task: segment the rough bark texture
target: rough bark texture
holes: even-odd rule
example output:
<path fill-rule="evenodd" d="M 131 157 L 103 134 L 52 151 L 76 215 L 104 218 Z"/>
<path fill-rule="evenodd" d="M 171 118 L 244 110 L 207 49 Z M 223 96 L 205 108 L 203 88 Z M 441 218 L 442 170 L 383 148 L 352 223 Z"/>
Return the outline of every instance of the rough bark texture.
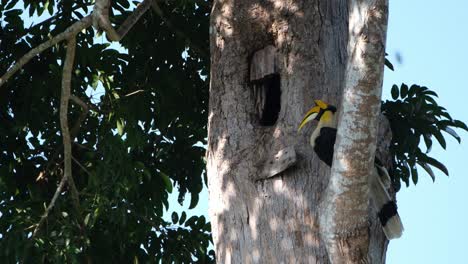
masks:
<path fill-rule="evenodd" d="M 339 113 L 338 129 L 330 180 L 322 205 L 324 209 L 320 216 L 321 229 L 332 263 L 377 263 L 369 253 L 370 240 L 369 227 L 369 176 L 374 168 L 374 161 L 379 121 L 386 35 L 388 4 L 387 0 L 351 0 L 349 8 L 349 28 L 348 61 L 345 75 L 344 94 Z"/>
<path fill-rule="evenodd" d="M 211 76 L 208 133 L 207 168 L 208 172 L 211 222 L 218 263 L 330 263 L 330 258 L 319 227 L 320 204 L 329 181 L 330 168 L 319 160 L 309 145 L 308 138 L 313 128 L 309 126 L 304 133 L 298 134 L 297 127 L 303 115 L 313 104 L 313 99 L 322 99 L 334 105 L 341 101 L 347 58 L 348 14 L 348 2 L 344 0 L 323 1 L 311 0 L 286 1 L 282 0 L 261 1 L 257 0 L 225 0 L 214 2 L 211 18 L 210 32 L 211 54 Z M 271 126 L 260 125 L 255 85 L 250 76 L 251 61 L 256 52 L 270 45 L 275 47 L 276 73 L 280 75 L 281 105 L 277 121 Z M 380 226 L 371 225 L 371 239 L 375 240 L 373 246 L 384 260 L 386 245 Z M 277 155 L 293 148 L 296 163 L 287 161 L 285 166 L 280 166 L 275 162 L 286 160 Z"/>

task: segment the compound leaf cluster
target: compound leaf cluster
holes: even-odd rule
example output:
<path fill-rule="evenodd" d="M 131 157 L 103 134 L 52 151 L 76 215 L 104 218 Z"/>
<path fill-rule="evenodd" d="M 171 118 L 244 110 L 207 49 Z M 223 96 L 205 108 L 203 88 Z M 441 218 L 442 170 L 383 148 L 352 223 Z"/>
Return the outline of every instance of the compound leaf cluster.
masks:
<path fill-rule="evenodd" d="M 394 184 L 397 190 L 400 188 L 400 179 L 409 187 L 410 177 L 415 185 L 418 181 L 418 167 L 424 169 L 433 180 L 435 180 L 435 175 L 433 168 L 438 169 L 448 176 L 449 172 L 445 165 L 430 155 L 434 140 L 445 150 L 447 146 L 445 135 L 453 136 L 460 143 L 462 138 L 455 132 L 454 128 L 459 128 L 468 131 L 468 127 L 464 122 L 452 118 L 445 108 L 439 105 L 436 101 L 437 94 L 426 87 L 414 84 L 410 86 L 403 83 L 400 87 L 393 85 L 391 91 L 392 100 L 388 100 L 382 103 L 382 111 L 389 120 L 393 136 L 390 149 L 393 159 L 392 175 Z M 423 149 L 421 142 L 424 142 L 425 149 Z"/>

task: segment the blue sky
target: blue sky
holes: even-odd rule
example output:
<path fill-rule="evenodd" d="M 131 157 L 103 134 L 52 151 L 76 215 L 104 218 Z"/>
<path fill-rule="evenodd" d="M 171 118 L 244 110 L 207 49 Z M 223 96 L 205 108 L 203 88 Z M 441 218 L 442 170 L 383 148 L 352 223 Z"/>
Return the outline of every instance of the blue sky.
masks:
<path fill-rule="evenodd" d="M 416 83 L 427 86 L 439 95 L 438 103 L 446 108 L 453 117 L 468 123 L 467 101 L 468 93 L 467 81 L 468 71 L 468 1 L 460 0 L 440 1 L 430 0 L 394 1 L 390 0 L 390 11 L 387 44 L 387 51 L 395 67 L 395 72 L 386 71 L 384 81 L 384 97 L 388 98 L 391 85 L 403 82 L 410 84 Z M 468 133 L 457 130 L 462 138 L 461 146 L 453 138 L 448 139 L 448 146 L 446 152 L 440 148 L 434 148 L 431 153 L 449 168 L 450 178 L 436 170 L 436 180 L 434 184 L 426 173 L 421 173 L 418 185 L 402 189 L 397 195 L 399 211 L 406 229 L 401 239 L 391 241 L 387 256 L 387 263 L 393 264 L 418 263 L 466 263 L 466 240 L 468 233 L 466 225 L 468 204 L 468 177 L 463 163 L 468 162 Z M 402 65 L 398 65 L 394 57 L 395 53 L 400 53 L 403 59 Z"/>

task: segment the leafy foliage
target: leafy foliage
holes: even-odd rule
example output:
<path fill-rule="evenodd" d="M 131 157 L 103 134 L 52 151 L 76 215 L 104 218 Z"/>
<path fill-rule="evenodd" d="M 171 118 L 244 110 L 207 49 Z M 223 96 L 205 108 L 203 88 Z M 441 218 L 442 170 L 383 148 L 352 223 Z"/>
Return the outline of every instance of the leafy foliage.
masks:
<path fill-rule="evenodd" d="M 150 10 L 139 21 L 121 43 L 126 50 L 108 45 L 103 37 L 96 38 L 92 29 L 79 34 L 77 40 L 77 51 L 71 92 L 94 107 L 86 116 L 79 106 L 71 103 L 70 126 L 75 136 L 73 147 L 73 175 L 80 194 L 80 211 L 74 210 L 67 189 L 59 198 L 46 223 L 34 239 L 30 237 L 53 194 L 62 175 L 62 145 L 58 113 L 62 64 L 65 52 L 61 43 L 37 56 L 0 89 L 0 213 L 0 255 L 3 263 L 17 263 L 27 259 L 34 262 L 79 263 L 88 261 L 109 263 L 152 262 L 191 262 L 208 263 L 214 261 L 214 253 L 207 250 L 211 240 L 210 227 L 203 216 L 181 217 L 172 223 L 162 216 L 166 211 L 170 215 L 168 198 L 174 187 L 178 189 L 180 204 L 190 194 L 190 209 L 197 205 L 205 174 L 203 156 L 206 137 L 208 81 L 208 29 L 209 4 L 205 1 L 182 1 L 159 3 L 164 17 Z M 0 5 L 0 74 L 4 74 L 11 65 L 29 50 L 59 33 L 92 10 L 92 1 L 19 0 L 1 0 Z M 113 22 L 118 25 L 128 16 L 135 3 L 125 0 L 112 1 Z"/>
<path fill-rule="evenodd" d="M 435 175 L 432 169 L 433 166 L 448 175 L 448 169 L 440 162 L 433 157 L 429 156 L 434 138 L 444 150 L 446 147 L 446 141 L 442 131 L 453 137 L 459 142 L 462 140 L 453 128 L 461 128 L 468 132 L 468 127 L 461 121 L 453 119 L 449 114 L 444 107 L 438 105 L 434 98 L 438 95 L 424 86 L 412 85 L 409 87 L 404 83 L 400 87 L 393 85 L 391 92 L 393 101 L 387 100 L 382 105 L 382 111 L 390 121 L 393 137 L 390 150 L 393 156 L 393 181 L 395 186 L 399 189 L 401 179 L 408 187 L 410 177 L 415 185 L 418 180 L 418 174 L 417 165 L 425 170 L 434 181 Z M 423 140 L 426 146 L 426 151 L 421 150 L 420 140 Z"/>

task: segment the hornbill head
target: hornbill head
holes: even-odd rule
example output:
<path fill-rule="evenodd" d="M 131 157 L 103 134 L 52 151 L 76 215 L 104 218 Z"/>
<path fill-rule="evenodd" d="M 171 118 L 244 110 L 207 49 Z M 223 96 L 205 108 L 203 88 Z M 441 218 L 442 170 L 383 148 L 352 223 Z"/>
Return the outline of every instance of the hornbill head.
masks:
<path fill-rule="evenodd" d="M 300 131 L 305 124 L 313 120 L 321 121 L 323 117 L 324 118 L 329 118 L 328 115 L 324 116 L 325 111 L 330 111 L 333 115 L 336 111 L 336 107 L 332 105 L 330 105 L 321 100 L 314 100 L 315 104 L 315 106 L 310 109 L 306 114 L 301 122 L 299 126 L 298 131 Z"/>

